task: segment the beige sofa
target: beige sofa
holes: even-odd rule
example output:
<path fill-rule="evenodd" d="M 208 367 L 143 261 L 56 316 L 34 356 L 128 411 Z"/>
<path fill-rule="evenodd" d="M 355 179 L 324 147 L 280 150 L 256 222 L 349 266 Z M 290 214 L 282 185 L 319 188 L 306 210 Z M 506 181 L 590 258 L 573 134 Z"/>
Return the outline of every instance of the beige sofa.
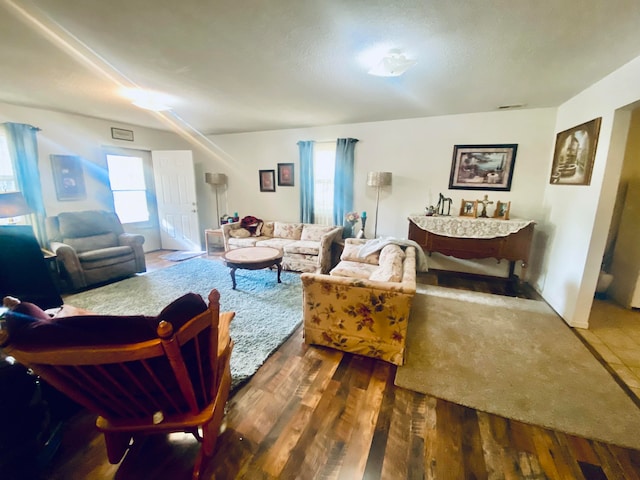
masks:
<path fill-rule="evenodd" d="M 334 241 L 342 237 L 342 227 L 312 224 L 269 221 L 261 224 L 257 229 L 252 232 L 241 227 L 241 222 L 223 224 L 222 228 L 225 251 L 233 249 L 254 246 L 266 246 L 280 249 L 283 253 L 282 268 L 291 271 L 318 273 L 327 273 L 331 268 L 331 248 Z"/>
<path fill-rule="evenodd" d="M 340 263 L 328 274 L 302 274 L 304 321 L 304 337 L 306 343 L 326 346 L 384 360 L 397 365 L 403 365 L 408 320 L 416 287 L 416 256 L 414 247 L 408 246 L 403 250 L 397 245 L 387 245 L 380 251 L 363 258 L 359 257 L 359 251 L 366 240 L 346 239 Z"/>

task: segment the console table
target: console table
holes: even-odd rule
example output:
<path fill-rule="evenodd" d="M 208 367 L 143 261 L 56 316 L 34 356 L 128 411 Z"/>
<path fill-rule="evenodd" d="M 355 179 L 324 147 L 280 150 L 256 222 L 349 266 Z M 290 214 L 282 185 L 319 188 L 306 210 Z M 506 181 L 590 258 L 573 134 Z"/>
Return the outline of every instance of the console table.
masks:
<path fill-rule="evenodd" d="M 508 220 L 489 218 L 479 218 L 448 216 L 435 216 L 413 215 L 408 217 L 409 223 L 408 238 L 418 243 L 428 255 L 434 252 L 462 259 L 496 258 L 498 261 L 503 259 L 509 261 L 509 278 L 514 279 L 515 261 L 522 261 L 522 278 L 524 278 L 528 264 L 531 243 L 535 223 L 531 220 L 514 219 Z"/>

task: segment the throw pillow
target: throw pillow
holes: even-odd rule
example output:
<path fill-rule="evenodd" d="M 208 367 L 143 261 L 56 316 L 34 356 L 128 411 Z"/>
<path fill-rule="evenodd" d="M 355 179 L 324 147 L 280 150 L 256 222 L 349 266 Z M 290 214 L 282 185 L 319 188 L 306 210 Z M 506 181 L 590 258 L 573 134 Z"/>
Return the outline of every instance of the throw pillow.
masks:
<path fill-rule="evenodd" d="M 336 227 L 321 225 L 303 225 L 301 236 L 300 240 L 307 241 L 321 241 L 322 237 L 331 230 Z"/>
<path fill-rule="evenodd" d="M 394 254 L 396 255 L 389 256 L 385 262 L 381 262 L 380 266 L 373 272 L 369 278 L 370 280 L 388 282 L 399 282 L 402 280 L 403 266 L 403 261 L 400 255 Z"/>
<path fill-rule="evenodd" d="M 274 235 L 274 222 L 264 222 L 262 227 L 261 236 L 273 237 Z"/>
<path fill-rule="evenodd" d="M 386 263 L 388 258 L 398 255 L 402 259 L 404 259 L 404 252 L 401 247 L 395 244 L 389 244 L 384 246 L 380 253 L 379 264 L 381 265 L 384 263 Z"/>
<path fill-rule="evenodd" d="M 359 254 L 362 245 L 358 244 L 352 244 L 346 241 L 340 259 L 344 261 L 348 261 L 366 263 L 372 265 L 378 265 L 380 252 L 378 251 L 374 252 L 370 254 L 365 257 L 360 257 Z"/>
<path fill-rule="evenodd" d="M 254 236 L 259 237 L 262 235 L 262 231 L 264 223 L 265 222 L 260 221 L 257 226 L 254 232 Z"/>
<path fill-rule="evenodd" d="M 295 240 L 300 240 L 302 232 L 303 224 L 299 223 L 292 223 L 274 222 L 274 230 L 273 237 L 278 238 L 288 239 Z"/>
<path fill-rule="evenodd" d="M 238 238 L 246 238 L 251 236 L 251 233 L 246 229 L 242 228 L 239 228 L 235 229 L 231 229 L 229 233 L 231 237 Z"/>

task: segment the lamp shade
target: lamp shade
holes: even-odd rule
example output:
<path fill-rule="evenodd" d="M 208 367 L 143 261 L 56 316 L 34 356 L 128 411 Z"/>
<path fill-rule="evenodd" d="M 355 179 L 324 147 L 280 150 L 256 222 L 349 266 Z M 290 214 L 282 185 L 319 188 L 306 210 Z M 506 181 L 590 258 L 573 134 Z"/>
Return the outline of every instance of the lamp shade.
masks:
<path fill-rule="evenodd" d="M 226 183 L 226 175 L 221 173 L 205 173 L 205 182 L 211 185 L 225 185 Z"/>
<path fill-rule="evenodd" d="M 371 187 L 381 187 L 391 185 L 392 176 L 392 172 L 369 172 L 367 178 L 367 185 Z"/>
<path fill-rule="evenodd" d="M 21 192 L 9 192 L 7 193 L 0 193 L 0 218 L 7 218 L 27 215 L 31 213 L 31 210 L 27 204 Z"/>

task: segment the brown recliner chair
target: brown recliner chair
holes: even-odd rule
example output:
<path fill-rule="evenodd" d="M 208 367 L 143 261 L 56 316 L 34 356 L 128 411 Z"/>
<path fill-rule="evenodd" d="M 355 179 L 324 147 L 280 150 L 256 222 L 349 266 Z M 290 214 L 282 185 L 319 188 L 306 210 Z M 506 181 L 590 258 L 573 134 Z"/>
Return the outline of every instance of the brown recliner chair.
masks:
<path fill-rule="evenodd" d="M 119 219 L 115 213 L 104 211 L 61 212 L 58 216 L 46 217 L 46 229 L 51 250 L 56 253 L 61 275 L 72 290 L 79 290 L 95 284 L 104 283 L 146 271 L 145 259 L 143 250 L 144 236 L 125 233 Z"/>

